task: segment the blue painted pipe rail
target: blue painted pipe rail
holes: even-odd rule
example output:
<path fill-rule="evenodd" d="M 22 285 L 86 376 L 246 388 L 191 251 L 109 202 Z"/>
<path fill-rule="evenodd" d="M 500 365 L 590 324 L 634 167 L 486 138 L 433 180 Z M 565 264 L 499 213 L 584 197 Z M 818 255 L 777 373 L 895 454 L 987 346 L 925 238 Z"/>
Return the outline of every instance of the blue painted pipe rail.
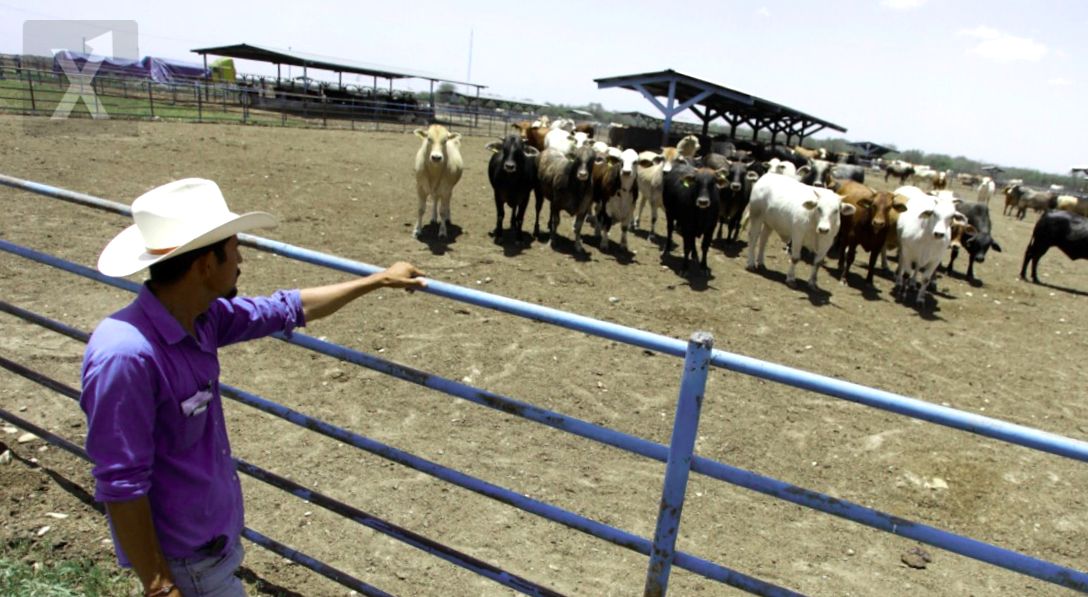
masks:
<path fill-rule="evenodd" d="M 1088 463 L 1088 443 L 1031 428 L 986 417 L 801 370 L 715 349 L 711 362 L 714 366 L 849 401 L 1082 461 Z M 428 286 L 422 292 L 550 324 L 678 357 L 685 354 L 686 342 L 621 325 L 598 320 L 434 280 L 428 280 Z M 240 241 L 248 246 L 308 263 L 358 275 L 369 275 L 383 268 L 247 234 L 238 234 Z M 129 215 L 128 205 L 0 174 L 0 184 L 80 204 Z M 94 271 L 92 278 L 113 285 L 108 278 Z M 27 258 L 46 262 L 26 254 Z"/>
<path fill-rule="evenodd" d="M 1028 427 L 973 414 L 836 379 L 714 349 L 710 364 L 740 373 L 837 397 L 1007 442 L 1082 461 L 1088 463 L 1088 443 Z M 140 286 L 128 280 L 106 276 L 92 269 L 0 239 L 0 250 L 136 293 Z M 671 355 L 673 344 L 681 344 L 680 356 L 687 348 L 678 340 L 591 319 L 603 327 L 622 328 L 631 334 L 631 338 L 596 334 L 646 348 L 654 347 Z M 287 341 L 369 367 L 365 359 L 348 356 L 354 352 L 334 344 L 306 339 L 302 333 Z M 427 293 L 444 286 L 477 295 L 475 299 L 494 298 L 500 303 L 509 302 L 522 304 L 534 310 L 554 311 L 557 315 L 568 315 L 562 312 L 433 281 L 428 281 Z M 451 391 L 461 385 L 461 390 L 471 387 L 453 383 L 437 383 L 433 388 L 468 399 L 480 391 L 473 388 L 471 392 L 455 393 Z M 399 376 L 410 381 L 440 379 L 417 371 L 411 374 L 415 379 Z M 394 376 L 397 369 L 406 372 L 414 370 L 398 366 L 379 369 Z M 639 343 L 632 340 L 635 335 L 656 341 Z M 571 323 L 586 318 L 574 315 Z"/>
<path fill-rule="evenodd" d="M 332 580 L 368 596 L 381 597 L 393 597 L 387 593 L 347 574 L 288 547 L 246 527 L 242 533 L 244 537 L 296 562 L 305 565 Z M 0 409 L 0 418 L 53 444 L 88 462 L 92 462 L 86 451 L 70 441 L 3 409 Z"/>
<path fill-rule="evenodd" d="M 958 411 L 781 366 L 714 350 L 712 364 L 750 375 L 825 394 L 1084 461 L 1088 461 L 1088 444 L 1032 429 Z M 935 545 L 1082 591 L 1088 586 L 1083 573 L 1057 566 L 966 538 L 873 511 L 711 461 L 695 458 L 693 470 L 771 495 L 906 536 L 911 536 Z M 427 291 L 459 300 L 670 354 L 680 354 L 683 344 L 676 340 L 557 311 L 432 281 Z M 241 234 L 246 244 L 304 261 L 355 273 L 368 274 L 379 268 Z M 0 183 L 63 198 L 78 203 L 85 203 L 75 193 L 5 177 Z M 127 213 L 127 206 L 105 207 L 120 213 Z M 681 566 L 687 555 L 677 553 L 675 560 Z M 92 277 L 119 287 L 112 280 Z M 1009 565 L 999 563 L 1007 559 L 1015 564 Z M 1027 570 L 1022 569 L 1024 562 L 1028 562 Z"/>
<path fill-rule="evenodd" d="M 648 556 L 652 549 L 651 543 L 646 539 L 554 506 L 494 485 L 324 422 L 226 384 L 220 384 L 220 390 L 224 395 L 262 411 L 279 417 L 305 428 L 485 496 Z M 795 593 L 712 562 L 677 551 L 675 564 L 685 569 L 738 588 L 762 595 L 787 596 Z M 0 366 L 51 388 L 62 386 L 61 393 L 78 398 L 78 392 L 0 356 Z M 14 313 L 5 303 L 0 303 L 4 311 Z M 66 327 L 54 322 L 57 328 Z M 71 337 L 86 334 L 79 332 Z"/>
<path fill-rule="evenodd" d="M 692 463 L 692 471 L 776 498 L 852 521 L 893 534 L 918 541 L 984 562 L 1047 581 L 1074 588 L 1079 586 L 1088 587 L 1088 574 L 1016 552 L 872 509 L 696 455 Z M 354 441 L 354 434 L 224 383 L 220 388 L 225 396 L 335 439 L 428 474 L 432 473 L 409 462 L 402 462 Z M 579 434 L 586 438 L 663 462 L 667 461 L 668 447 L 608 429 L 608 436 L 596 437 L 593 433 Z M 0 311 L 4 311 L 85 342 L 89 334 L 0 301 Z M 680 567 L 723 582 L 732 583 L 699 571 L 703 561 L 678 551 L 673 562 Z M 563 416 L 554 413 L 541 423 L 561 428 L 557 423 Z M 647 555 L 636 548 L 608 537 L 601 538 Z M 504 412 L 528 418 L 524 413 L 499 407 Z M 539 514 L 563 525 L 567 522 Z M 587 426 L 591 424 L 573 419 L 577 423 Z M 0 366 L 5 366 L 4 359 L 0 356 Z M 572 527 L 599 536 L 591 531 Z M 750 592 L 773 593 L 757 591 L 754 587 Z"/>
<path fill-rule="evenodd" d="M 713 337 L 707 332 L 696 332 L 689 341 L 674 421 L 653 545 L 644 591 L 645 597 L 665 597 L 678 535 L 691 467 L 713 343 Z"/>

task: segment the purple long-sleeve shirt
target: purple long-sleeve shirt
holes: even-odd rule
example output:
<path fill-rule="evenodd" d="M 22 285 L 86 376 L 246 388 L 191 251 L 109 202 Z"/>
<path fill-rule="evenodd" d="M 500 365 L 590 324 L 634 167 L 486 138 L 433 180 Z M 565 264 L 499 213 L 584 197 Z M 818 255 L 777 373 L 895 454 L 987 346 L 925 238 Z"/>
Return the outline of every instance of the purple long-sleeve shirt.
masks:
<path fill-rule="evenodd" d="M 88 419 L 87 451 L 93 460 L 97 500 L 105 502 L 129 501 L 145 495 L 149 498 L 153 521 L 164 556 L 171 558 L 189 557 L 218 535 L 225 535 L 227 551 L 237 543 L 244 523 L 241 488 L 233 462 L 220 399 L 218 347 L 305 325 L 299 290 L 279 291 L 268 297 L 219 299 L 195 321 L 195 337 L 191 337 L 145 285 L 134 302 L 99 323 L 90 340 L 83 361 L 81 406 Z M 114 545 L 121 566 L 130 565 L 114 534 Z"/>

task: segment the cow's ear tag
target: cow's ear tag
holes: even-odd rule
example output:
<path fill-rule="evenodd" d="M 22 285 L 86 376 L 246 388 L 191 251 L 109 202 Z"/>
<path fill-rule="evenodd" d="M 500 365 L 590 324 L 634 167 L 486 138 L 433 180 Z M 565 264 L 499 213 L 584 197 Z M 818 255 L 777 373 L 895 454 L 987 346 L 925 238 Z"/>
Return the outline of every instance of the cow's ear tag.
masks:
<path fill-rule="evenodd" d="M 682 182 L 683 187 L 688 188 L 691 186 L 692 182 L 690 178 L 684 178 Z"/>

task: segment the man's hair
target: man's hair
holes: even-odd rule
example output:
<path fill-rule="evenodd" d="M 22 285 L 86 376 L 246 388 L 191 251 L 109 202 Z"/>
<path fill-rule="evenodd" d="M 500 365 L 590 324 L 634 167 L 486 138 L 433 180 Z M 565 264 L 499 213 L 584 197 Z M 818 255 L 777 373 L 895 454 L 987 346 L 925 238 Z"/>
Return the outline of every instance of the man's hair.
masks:
<path fill-rule="evenodd" d="M 180 280 L 190 268 L 195 261 L 209 252 L 214 252 L 219 263 L 223 263 L 226 259 L 226 245 L 232 236 L 212 244 L 198 248 L 164 260 L 151 265 L 149 271 L 151 281 L 160 284 L 169 284 Z"/>

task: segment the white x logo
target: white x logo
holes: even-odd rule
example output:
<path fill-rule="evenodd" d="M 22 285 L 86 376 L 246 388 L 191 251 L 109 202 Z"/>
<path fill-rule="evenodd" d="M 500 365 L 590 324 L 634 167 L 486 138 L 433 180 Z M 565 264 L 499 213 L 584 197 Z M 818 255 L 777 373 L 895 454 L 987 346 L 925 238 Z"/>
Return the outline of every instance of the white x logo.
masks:
<path fill-rule="evenodd" d="M 86 60 L 81 70 L 74 60 L 62 55 L 58 60 L 69 81 L 69 86 L 64 95 L 51 116 L 51 120 L 67 119 L 80 99 L 85 103 L 93 119 L 108 119 L 109 117 L 101 101 L 94 92 L 93 79 L 101 65 L 100 61 Z"/>

